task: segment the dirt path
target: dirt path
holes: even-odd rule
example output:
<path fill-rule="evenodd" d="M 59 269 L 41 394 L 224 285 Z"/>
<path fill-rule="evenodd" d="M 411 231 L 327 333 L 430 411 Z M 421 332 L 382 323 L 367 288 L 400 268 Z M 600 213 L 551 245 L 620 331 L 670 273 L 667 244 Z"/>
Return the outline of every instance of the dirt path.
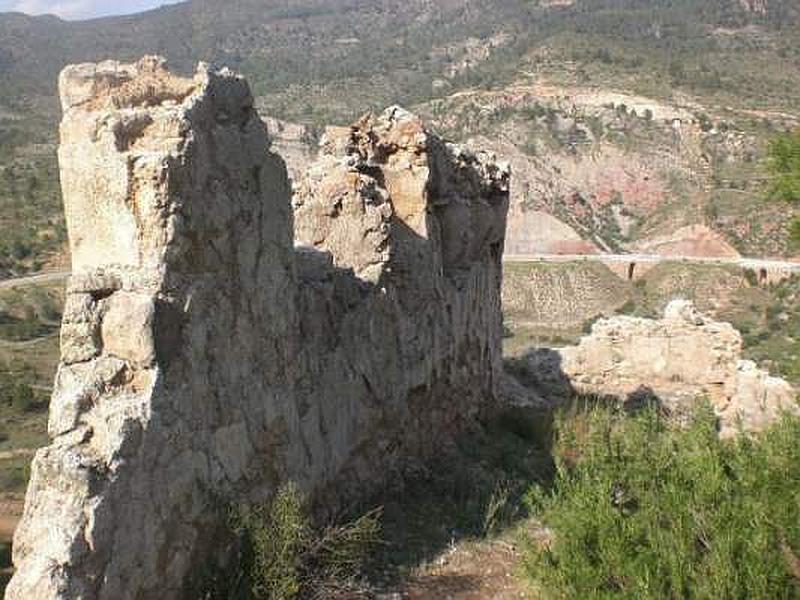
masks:
<path fill-rule="evenodd" d="M 18 350 L 30 348 L 51 339 L 59 337 L 59 332 L 24 341 L 12 341 L 0 339 L 0 347 L 6 348 L 10 350 Z"/>
<path fill-rule="evenodd" d="M 53 272 L 37 273 L 23 277 L 0 280 L 0 290 L 23 286 L 27 286 L 37 284 L 56 282 L 66 279 L 70 275 L 70 271 L 57 271 Z"/>
<path fill-rule="evenodd" d="M 520 558 L 517 548 L 509 541 L 499 541 L 477 543 L 471 542 L 457 545 L 444 553 L 430 565 L 424 568 L 398 591 L 385 596 L 394 600 L 527 600 L 535 598 L 530 592 L 524 588 L 516 574 Z"/>
<path fill-rule="evenodd" d="M 16 458 L 25 457 L 31 457 L 35 454 L 36 450 L 28 448 L 24 448 L 8 451 L 4 451 L 0 452 L 0 460 L 12 460 Z M 2 500 L 0 500 L 0 509 L 2 506 Z"/>

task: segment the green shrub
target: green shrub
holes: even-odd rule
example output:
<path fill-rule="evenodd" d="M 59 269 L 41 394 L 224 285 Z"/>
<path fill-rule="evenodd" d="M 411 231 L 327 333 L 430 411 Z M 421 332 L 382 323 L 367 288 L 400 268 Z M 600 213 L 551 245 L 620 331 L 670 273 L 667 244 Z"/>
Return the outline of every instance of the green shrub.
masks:
<path fill-rule="evenodd" d="M 17 382 L 7 390 L 7 399 L 8 403 L 15 411 L 22 412 L 33 412 L 38 407 L 33 389 L 28 384 L 21 382 Z"/>
<path fill-rule="evenodd" d="M 4 596 L 6 588 L 11 577 L 10 573 L 6 573 L 0 572 L 0 596 Z"/>
<path fill-rule="evenodd" d="M 800 128 L 792 133 L 780 135 L 771 141 L 768 148 L 768 167 L 771 177 L 768 195 L 771 200 L 781 201 L 795 204 L 800 203 Z M 796 218 L 789 222 L 789 234 L 796 244 L 800 240 L 800 223 Z"/>
<path fill-rule="evenodd" d="M 638 306 L 635 300 L 629 299 L 621 306 L 616 310 L 616 313 L 622 315 L 633 315 L 637 312 Z"/>
<path fill-rule="evenodd" d="M 496 533 L 506 524 L 510 521 L 509 515 L 514 509 L 512 501 L 513 493 L 512 484 L 508 482 L 500 481 L 496 485 L 487 502 L 484 511 L 483 522 L 481 530 L 482 537 L 487 537 Z"/>
<path fill-rule="evenodd" d="M 526 574 L 551 597 L 583 599 L 616 597 L 636 599 L 687 598 L 721 599 L 746 598 L 800 598 L 800 443 L 800 422 L 787 418 L 755 440 L 744 436 L 734 441 L 719 441 L 713 411 L 703 406 L 681 430 L 671 425 L 653 408 L 630 418 L 600 407 L 570 421 L 562 420 L 558 429 L 558 472 L 552 491 L 534 486 L 527 497 L 531 509 L 554 533 L 549 543 L 528 543 L 523 566 Z"/>
<path fill-rule="evenodd" d="M 785 310 L 784 306 L 781 304 L 775 304 L 767 307 L 765 313 L 766 317 L 768 321 L 772 321 L 778 319 L 779 317 Z"/>
<path fill-rule="evenodd" d="M 768 150 L 768 166 L 771 176 L 770 196 L 774 199 L 787 202 L 800 202 L 800 128 L 792 133 L 780 135 L 770 142 Z"/>
<path fill-rule="evenodd" d="M 582 324 L 581 329 L 581 333 L 585 335 L 591 334 L 593 326 L 598 320 L 602 318 L 602 315 L 598 315 L 586 320 Z"/>
<path fill-rule="evenodd" d="M 0 597 L 4 597 L 5 589 L 10 579 L 10 573 L 6 570 L 12 565 L 11 554 L 11 546 L 7 543 L 0 543 Z"/>
<path fill-rule="evenodd" d="M 0 570 L 10 567 L 12 565 L 11 552 L 11 547 L 9 543 L 2 542 L 0 545 Z"/>
<path fill-rule="evenodd" d="M 758 276 L 755 270 L 751 268 L 744 268 L 744 275 L 746 280 L 751 287 L 759 287 Z"/>
<path fill-rule="evenodd" d="M 295 487 L 290 485 L 281 489 L 276 496 L 271 505 L 253 508 L 242 513 L 242 524 L 246 531 L 253 551 L 253 568 L 251 578 L 254 597 L 272 600 L 288 600 L 298 596 L 301 586 L 301 574 L 303 553 L 310 543 L 311 533 L 310 522 L 303 510 L 301 498 Z"/>
<path fill-rule="evenodd" d="M 300 597 L 323 598 L 358 587 L 360 575 L 375 546 L 381 542 L 380 510 L 372 511 L 349 523 L 317 529 L 313 528 L 305 508 L 303 497 L 294 485 L 290 484 L 280 489 L 270 504 L 240 510 L 235 518 L 236 529 L 242 535 L 248 550 L 249 560 L 243 565 L 245 578 L 250 582 L 251 597 L 256 600 L 289 600 Z"/>
<path fill-rule="evenodd" d="M 24 490 L 29 482 L 31 474 L 30 464 L 26 462 L 24 465 L 16 467 L 11 471 L 8 479 L 10 489 L 20 490 Z"/>

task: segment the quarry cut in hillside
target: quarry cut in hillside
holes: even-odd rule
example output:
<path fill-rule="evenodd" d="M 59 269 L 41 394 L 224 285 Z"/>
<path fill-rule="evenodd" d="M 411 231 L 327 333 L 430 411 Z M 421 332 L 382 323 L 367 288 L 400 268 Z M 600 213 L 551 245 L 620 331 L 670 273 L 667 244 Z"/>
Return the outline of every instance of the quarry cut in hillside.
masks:
<path fill-rule="evenodd" d="M 722 235 L 703 225 L 694 225 L 683 227 L 669 234 L 642 241 L 637 245 L 636 250 L 642 253 L 670 257 L 704 257 L 741 258 L 740 253 L 727 242 Z"/>
<path fill-rule="evenodd" d="M 24 514 L 13 544 L 16 572 L 5 596 L 9 600 L 182 598 L 209 568 L 225 564 L 224 512 L 232 505 L 267 502 L 282 483 L 293 480 L 326 513 L 395 476 L 407 457 L 432 454 L 494 399 L 501 370 L 501 265 L 508 205 L 509 171 L 490 156 L 449 144 L 430 134 L 416 117 L 396 107 L 362 120 L 328 140 L 318 161 L 297 184 L 294 213 L 285 162 L 272 152 L 247 83 L 236 74 L 201 64 L 192 80 L 171 75 L 161 58 L 147 57 L 135 64 L 108 62 L 67 67 L 59 78 L 62 106 L 60 166 L 73 263 L 61 334 L 61 357 L 49 417 L 50 445 L 35 454 Z"/>

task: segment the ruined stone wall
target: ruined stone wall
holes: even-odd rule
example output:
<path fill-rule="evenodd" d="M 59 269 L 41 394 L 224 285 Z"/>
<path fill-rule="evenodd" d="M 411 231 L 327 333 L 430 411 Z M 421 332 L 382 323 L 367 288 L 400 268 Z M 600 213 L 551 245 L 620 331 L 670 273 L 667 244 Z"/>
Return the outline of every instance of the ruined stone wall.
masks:
<path fill-rule="evenodd" d="M 710 402 L 720 419 L 721 435 L 730 436 L 742 429 L 749 431 L 759 430 L 778 419 L 785 412 L 800 414 L 795 392 L 785 380 L 771 376 L 751 361 L 742 360 L 742 337 L 730 324 L 714 321 L 698 312 L 692 303 L 684 300 L 675 300 L 667 306 L 662 320 L 618 316 L 598 321 L 577 346 L 559 349 L 560 361 L 558 367 L 571 386 L 583 393 L 617 396 L 624 400 L 635 400 L 644 396 L 655 396 L 669 409 L 684 410 L 703 397 Z"/>
<path fill-rule="evenodd" d="M 271 151 L 246 82 L 234 74 L 201 66 L 193 80 L 173 77 L 160 59 L 147 58 L 132 66 L 112 62 L 67 67 L 59 81 L 64 109 L 60 158 L 73 265 L 62 331 L 62 358 L 55 384 L 49 424 L 51 444 L 35 455 L 24 515 L 14 545 L 15 575 L 6 593 L 9 600 L 178 598 L 194 570 L 208 564 L 217 548 L 220 510 L 229 504 L 266 501 L 283 481 L 292 480 L 328 509 L 392 476 L 407 457 L 435 451 L 493 398 L 501 367 L 501 261 L 508 197 L 508 171 L 491 160 L 437 140 L 416 118 L 398 108 L 365 119 L 326 143 L 319 162 L 298 185 L 294 247 L 291 195 L 284 162 Z"/>

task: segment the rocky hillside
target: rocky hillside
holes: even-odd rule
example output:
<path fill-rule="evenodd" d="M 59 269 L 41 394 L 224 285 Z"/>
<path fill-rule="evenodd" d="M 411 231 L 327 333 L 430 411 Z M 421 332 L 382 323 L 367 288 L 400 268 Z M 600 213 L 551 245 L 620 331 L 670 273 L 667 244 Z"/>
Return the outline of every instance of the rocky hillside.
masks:
<path fill-rule="evenodd" d="M 568 243 L 568 250 L 627 249 L 680 226 L 704 223 L 722 233 L 735 248 L 745 254 L 790 254 L 783 228 L 785 207 L 766 207 L 762 202 L 764 140 L 797 124 L 800 111 L 800 50 L 797 46 L 800 12 L 794 0 L 678 0 L 667 5 L 655 0 L 592 0 L 520 2 L 509 0 L 336 0 L 230 1 L 194 0 L 137 15 L 74 23 L 48 17 L 0 14 L 0 186 L 0 268 L 5 274 L 39 268 L 63 249 L 64 235 L 54 150 L 58 112 L 55 89 L 57 74 L 64 64 L 106 58 L 133 59 L 150 52 L 165 55 L 179 71 L 187 71 L 196 60 L 215 61 L 241 71 L 253 82 L 260 113 L 307 126 L 307 142 L 314 142 L 323 125 L 348 123 L 365 111 L 399 103 L 421 112 L 449 137 L 489 144 L 517 169 L 511 245 L 524 252 L 532 227 Z"/>
<path fill-rule="evenodd" d="M 489 147 L 510 160 L 514 170 L 515 202 L 511 230 L 533 231 L 544 214 L 555 217 L 574 231 L 570 236 L 556 230 L 549 245 L 550 252 L 561 252 L 565 241 L 578 237 L 591 244 L 596 251 L 637 251 L 652 246 L 653 239 L 682 229 L 681 246 L 704 246 L 703 239 L 694 235 L 701 224 L 722 234 L 721 246 L 729 244 L 742 254 L 781 255 L 793 252 L 786 244 L 784 224 L 787 207 L 763 203 L 765 176 L 764 162 L 765 142 L 778 130 L 797 125 L 795 118 L 770 115 L 756 119 L 749 109 L 722 108 L 701 103 L 699 98 L 657 98 L 609 91 L 601 81 L 580 83 L 563 70 L 554 69 L 552 73 L 536 73 L 521 79 L 512 88 L 456 95 L 430 103 L 430 115 L 452 136 L 473 139 L 479 147 Z M 509 250 L 515 253 L 537 252 L 543 239 L 512 233 Z"/>

